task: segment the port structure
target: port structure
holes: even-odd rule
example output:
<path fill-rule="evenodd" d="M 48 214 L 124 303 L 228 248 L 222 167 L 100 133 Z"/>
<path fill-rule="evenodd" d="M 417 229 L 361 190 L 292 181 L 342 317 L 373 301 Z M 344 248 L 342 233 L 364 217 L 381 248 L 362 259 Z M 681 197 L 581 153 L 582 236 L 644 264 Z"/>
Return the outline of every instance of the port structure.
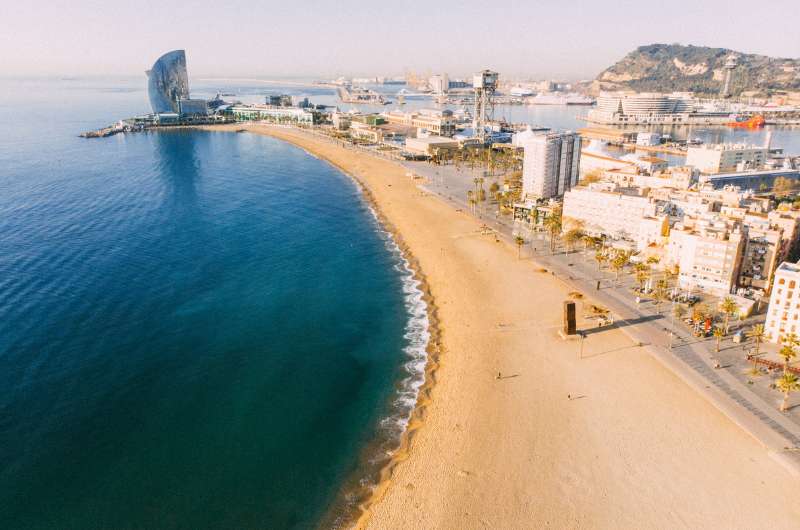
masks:
<path fill-rule="evenodd" d="M 474 101 L 473 126 L 476 138 L 485 144 L 488 137 L 486 128 L 491 122 L 493 118 L 493 97 L 496 91 L 498 84 L 498 73 L 490 70 L 483 70 L 473 76 L 473 85 L 475 94 Z"/>
<path fill-rule="evenodd" d="M 727 98 L 731 97 L 730 89 L 730 85 L 731 79 L 733 72 L 738 66 L 738 57 L 734 54 L 730 54 L 726 59 L 724 66 L 725 71 L 723 87 L 720 96 L 723 98 Z"/>

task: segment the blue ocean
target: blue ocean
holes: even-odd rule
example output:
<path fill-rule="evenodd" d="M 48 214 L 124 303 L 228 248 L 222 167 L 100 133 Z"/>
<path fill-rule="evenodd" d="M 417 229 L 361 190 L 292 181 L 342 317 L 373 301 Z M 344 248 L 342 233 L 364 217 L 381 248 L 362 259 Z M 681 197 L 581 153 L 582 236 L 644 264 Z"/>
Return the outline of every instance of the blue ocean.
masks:
<path fill-rule="evenodd" d="M 248 134 L 190 131 L 130 134 L 91 140 L 76 137 L 81 132 L 148 110 L 143 80 L 3 80 L 0 128 L 0 529 L 240 528 L 300 529 L 345 520 L 402 432 L 423 375 L 427 325 L 425 304 L 400 251 L 381 227 L 354 183 L 337 169 L 295 147 L 273 139 Z"/>

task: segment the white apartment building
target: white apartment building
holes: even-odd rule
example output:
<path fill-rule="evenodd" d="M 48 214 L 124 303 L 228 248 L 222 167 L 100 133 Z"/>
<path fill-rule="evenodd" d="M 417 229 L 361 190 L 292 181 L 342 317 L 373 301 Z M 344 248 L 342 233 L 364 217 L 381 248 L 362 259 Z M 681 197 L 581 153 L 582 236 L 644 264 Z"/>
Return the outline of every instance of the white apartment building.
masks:
<path fill-rule="evenodd" d="M 429 86 L 432 91 L 434 95 L 440 95 L 447 94 L 449 87 L 449 80 L 448 76 L 445 72 L 444 74 L 440 74 L 434 75 L 429 78 Z"/>
<path fill-rule="evenodd" d="M 711 174 L 735 172 L 762 168 L 768 156 L 768 149 L 764 147 L 752 146 L 741 144 L 709 144 L 711 145 L 694 146 L 688 147 L 686 165 L 692 166 L 704 173 Z"/>
<path fill-rule="evenodd" d="M 615 239 L 634 241 L 638 239 L 640 232 L 640 224 L 644 218 L 656 216 L 656 203 L 640 193 L 637 188 L 621 188 L 609 183 L 593 183 L 586 187 L 576 187 L 564 193 L 563 210 L 563 217 L 581 221 L 586 232 L 595 236 L 605 235 Z"/>
<path fill-rule="evenodd" d="M 523 197 L 542 199 L 559 197 L 576 185 L 578 180 L 581 151 L 580 147 L 581 139 L 578 134 L 571 132 L 563 133 L 545 133 L 532 135 L 524 141 L 523 186 Z"/>
<path fill-rule="evenodd" d="M 767 312 L 767 316 L 765 324 L 765 333 L 767 340 L 778 344 L 782 337 L 789 333 L 795 333 L 800 334 L 800 284 L 800 265 L 784 261 L 776 270 L 774 283 Z"/>
<path fill-rule="evenodd" d="M 666 188 L 672 188 L 678 190 L 685 190 L 689 188 L 695 177 L 695 170 L 686 166 L 669 168 L 659 171 L 653 171 L 653 174 L 645 174 L 639 167 L 633 166 L 629 166 L 623 168 L 606 170 L 602 172 L 602 179 L 607 181 L 614 182 L 620 185 L 626 186 L 655 189 Z"/>
<path fill-rule="evenodd" d="M 670 231 L 666 255 L 667 265 L 679 265 L 679 283 L 682 288 L 691 290 L 699 289 L 721 296 L 730 294 L 736 286 L 744 244 L 744 235 L 739 223 L 714 214 L 707 214 L 699 218 L 686 218 L 683 223 L 677 223 Z"/>
<path fill-rule="evenodd" d="M 766 214 L 755 214 L 749 213 L 744 215 L 744 222 L 747 232 L 738 282 L 738 286 L 764 291 L 768 290 L 773 273 L 777 265 L 787 257 L 788 244 L 784 242 L 782 228 L 771 224 Z"/>

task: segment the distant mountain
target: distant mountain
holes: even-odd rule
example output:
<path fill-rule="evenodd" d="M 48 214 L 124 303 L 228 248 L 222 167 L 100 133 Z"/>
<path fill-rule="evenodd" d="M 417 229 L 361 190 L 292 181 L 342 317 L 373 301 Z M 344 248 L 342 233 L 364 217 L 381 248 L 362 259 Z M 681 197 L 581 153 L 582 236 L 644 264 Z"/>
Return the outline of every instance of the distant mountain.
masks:
<path fill-rule="evenodd" d="M 686 91 L 709 94 L 720 93 L 724 78 L 724 64 L 728 56 L 735 54 L 738 58 L 738 65 L 732 74 L 731 91 L 733 95 L 751 92 L 766 94 L 784 91 L 800 91 L 800 59 L 775 58 L 761 55 L 747 54 L 727 49 L 673 44 L 651 44 L 638 48 L 598 75 L 593 85 L 594 90 L 619 90 L 624 89 L 659 92 Z"/>

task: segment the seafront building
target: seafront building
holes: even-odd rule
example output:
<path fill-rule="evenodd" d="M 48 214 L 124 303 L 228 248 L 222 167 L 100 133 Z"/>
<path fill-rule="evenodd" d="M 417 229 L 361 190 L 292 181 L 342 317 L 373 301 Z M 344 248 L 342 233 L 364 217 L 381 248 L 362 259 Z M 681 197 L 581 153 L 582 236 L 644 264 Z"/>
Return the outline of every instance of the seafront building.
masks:
<path fill-rule="evenodd" d="M 643 220 L 657 217 L 657 203 L 643 194 L 641 188 L 624 188 L 611 183 L 597 182 L 585 187 L 577 187 L 566 192 L 563 201 L 563 215 L 566 220 L 578 221 L 586 233 L 595 236 L 605 235 L 617 240 L 638 241 Z M 658 222 L 657 237 L 664 235 L 668 229 L 667 216 L 661 216 Z M 651 234 L 647 234 L 642 237 L 644 246 L 650 242 Z"/>
<path fill-rule="evenodd" d="M 693 166 L 703 173 L 712 174 L 739 172 L 763 168 L 770 151 L 765 147 L 752 146 L 741 144 L 710 144 L 712 145 L 690 146 L 687 152 L 686 165 Z"/>
<path fill-rule="evenodd" d="M 384 113 L 383 115 L 388 123 L 413 127 L 424 131 L 430 134 L 438 136 L 452 137 L 455 134 L 457 122 L 451 110 L 446 109 L 442 110 L 434 109 L 420 109 L 422 110 L 411 112 L 405 112 L 397 110 Z"/>
<path fill-rule="evenodd" d="M 312 125 L 318 121 L 316 114 L 312 111 L 308 109 L 293 107 L 287 107 L 260 104 L 256 105 L 234 105 L 228 108 L 226 112 L 233 116 L 236 120 L 242 121 L 263 120 L 279 123 L 290 123 L 302 125 Z"/>
<path fill-rule="evenodd" d="M 597 106 L 588 113 L 587 120 L 591 123 L 625 125 L 649 125 L 658 124 L 669 125 L 692 124 L 719 124 L 730 121 L 729 113 L 722 112 L 700 111 L 694 108 L 689 94 L 676 93 L 670 94 L 623 92 L 601 93 L 597 99 Z"/>
<path fill-rule="evenodd" d="M 535 134 L 525 139 L 522 144 L 524 151 L 522 192 L 523 198 L 548 199 L 561 196 L 568 190 L 577 185 L 579 172 L 581 139 L 578 134 L 570 132 L 563 133 L 549 133 Z"/>
<path fill-rule="evenodd" d="M 730 294 L 736 286 L 744 243 L 744 236 L 740 224 L 715 214 L 709 214 L 693 219 L 688 217 L 683 223 L 678 223 L 670 230 L 666 256 L 666 265 L 677 265 L 679 270 L 679 284 L 683 289 L 693 290 L 697 289 L 719 296 Z"/>
<path fill-rule="evenodd" d="M 164 54 L 156 60 L 151 69 L 146 72 L 148 79 L 148 96 L 154 114 L 165 113 L 180 113 L 178 101 L 182 99 L 189 99 L 189 87 L 185 53 L 185 50 L 174 50 Z"/>
<path fill-rule="evenodd" d="M 765 326 L 765 334 L 768 341 L 779 344 L 783 336 L 789 333 L 800 334 L 800 281 L 800 264 L 785 262 L 780 264 L 775 273 L 774 284 L 770 297 Z"/>

